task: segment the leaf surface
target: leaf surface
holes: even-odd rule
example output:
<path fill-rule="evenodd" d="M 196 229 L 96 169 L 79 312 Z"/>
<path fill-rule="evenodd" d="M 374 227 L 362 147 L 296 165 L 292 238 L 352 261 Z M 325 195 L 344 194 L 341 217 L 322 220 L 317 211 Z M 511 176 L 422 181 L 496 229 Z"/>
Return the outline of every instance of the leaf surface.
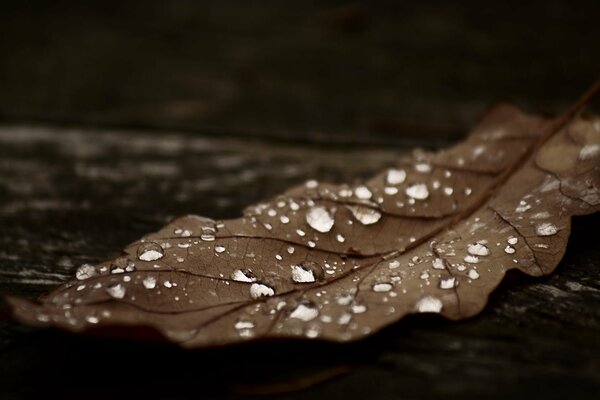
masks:
<path fill-rule="evenodd" d="M 172 341 L 189 348 L 231 344 L 250 340 L 278 338 L 317 338 L 333 341 L 348 341 L 363 338 L 411 313 L 438 313 L 450 319 L 469 318 L 482 310 L 488 297 L 509 270 L 515 269 L 536 277 L 552 272 L 564 254 L 570 231 L 571 216 L 593 213 L 600 209 L 600 118 L 582 118 L 578 113 L 596 87 L 568 112 L 552 120 L 526 114 L 505 104 L 489 110 L 463 142 L 436 153 L 417 150 L 366 182 L 339 185 L 311 180 L 271 200 L 247 208 L 241 218 L 219 221 L 192 215 L 181 217 L 125 248 L 123 256 L 94 265 L 82 265 L 71 280 L 35 301 L 14 297 L 8 298 L 17 318 L 27 323 L 78 331 L 115 326 L 153 328 Z"/>

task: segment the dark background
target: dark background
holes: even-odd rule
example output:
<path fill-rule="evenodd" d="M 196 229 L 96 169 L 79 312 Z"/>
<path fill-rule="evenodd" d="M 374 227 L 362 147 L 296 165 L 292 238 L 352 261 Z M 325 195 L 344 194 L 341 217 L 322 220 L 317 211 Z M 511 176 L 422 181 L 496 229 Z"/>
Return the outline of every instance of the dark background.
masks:
<path fill-rule="evenodd" d="M 37 295 L 67 279 L 77 265 L 113 257 L 119 248 L 181 214 L 196 213 L 223 219 L 239 215 L 242 208 L 308 178 L 350 182 L 383 168 L 412 146 L 438 148 L 461 139 L 485 108 L 499 101 L 510 101 L 530 112 L 556 113 L 568 107 L 600 74 L 600 1 L 446 2 L 186 1 L 168 1 L 3 1 L 0 5 L 0 294 Z M 489 306 L 477 318 L 455 323 L 427 317 L 411 317 L 362 342 L 343 346 L 308 343 L 270 343 L 215 350 L 186 352 L 169 346 L 83 338 L 29 328 L 9 321 L 0 322 L 0 399 L 63 396 L 67 398 L 121 398 L 126 396 L 176 398 L 238 397 L 249 393 L 286 391 L 326 379 L 325 383 L 283 397 L 308 399 L 327 398 L 595 398 L 600 389 L 600 280 L 597 226 L 598 215 L 575 219 L 568 253 L 554 275 L 536 281 L 515 274 L 491 296 Z"/>

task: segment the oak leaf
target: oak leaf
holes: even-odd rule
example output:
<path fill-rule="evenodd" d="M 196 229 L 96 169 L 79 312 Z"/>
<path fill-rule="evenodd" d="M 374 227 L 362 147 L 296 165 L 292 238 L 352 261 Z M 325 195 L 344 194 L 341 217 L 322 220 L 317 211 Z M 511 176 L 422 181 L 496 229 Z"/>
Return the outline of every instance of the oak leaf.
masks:
<path fill-rule="evenodd" d="M 600 117 L 580 117 L 579 112 L 597 88 L 598 84 L 566 113 L 553 119 L 530 116 L 507 104 L 491 108 L 462 143 L 436 153 L 416 150 L 370 180 L 355 184 L 330 184 L 311 180 L 269 201 L 247 208 L 242 218 L 220 221 L 192 215 L 182 217 L 125 248 L 123 256 L 95 265 L 81 265 L 72 279 L 35 301 L 14 297 L 8 299 L 17 318 L 26 323 L 82 331 L 104 327 L 151 327 L 170 340 L 188 348 L 231 344 L 250 340 L 278 338 L 316 338 L 332 341 L 348 341 L 363 338 L 411 313 L 438 313 L 454 321 L 480 313 L 489 295 L 509 270 L 516 269 L 534 277 L 552 273 L 566 250 L 572 216 L 592 213 L 600 210 Z"/>

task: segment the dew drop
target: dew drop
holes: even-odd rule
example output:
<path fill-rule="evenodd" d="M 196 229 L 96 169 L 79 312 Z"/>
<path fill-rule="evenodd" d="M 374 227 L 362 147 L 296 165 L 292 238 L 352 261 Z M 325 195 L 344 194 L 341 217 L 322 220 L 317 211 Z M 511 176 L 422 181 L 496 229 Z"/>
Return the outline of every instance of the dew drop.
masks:
<path fill-rule="evenodd" d="M 479 257 L 474 255 L 469 254 L 464 257 L 464 261 L 468 263 L 475 264 L 475 263 L 479 263 Z"/>
<path fill-rule="evenodd" d="M 391 291 L 393 287 L 391 283 L 377 283 L 372 286 L 374 292 L 382 293 L 383 292 L 387 292 Z"/>
<path fill-rule="evenodd" d="M 76 279 L 81 280 L 83 280 L 88 279 L 97 275 L 97 272 L 96 267 L 90 264 L 82 264 L 76 271 Z"/>
<path fill-rule="evenodd" d="M 91 315 L 89 315 L 85 317 L 85 319 L 88 323 L 92 324 L 96 324 L 100 321 L 98 317 Z"/>
<path fill-rule="evenodd" d="M 398 188 L 389 186 L 391 187 L 385 187 L 384 189 L 384 193 L 388 195 L 394 195 L 398 193 Z"/>
<path fill-rule="evenodd" d="M 311 321 L 316 318 L 319 314 L 318 309 L 311 303 L 301 303 L 291 312 L 290 317 L 291 318 L 299 319 L 305 322 Z"/>
<path fill-rule="evenodd" d="M 154 289 L 156 286 L 156 282 L 157 284 L 156 278 L 153 276 L 146 276 L 148 277 L 144 278 L 142 282 L 144 287 L 147 289 Z"/>
<path fill-rule="evenodd" d="M 124 298 L 126 292 L 125 287 L 121 284 L 120 283 L 108 287 L 105 289 L 108 294 L 112 297 L 117 299 L 121 299 Z"/>
<path fill-rule="evenodd" d="M 421 173 L 427 173 L 431 172 L 431 165 L 426 163 L 419 163 L 415 165 L 415 170 Z"/>
<path fill-rule="evenodd" d="M 400 184 L 404 182 L 406 178 L 406 172 L 402 169 L 390 169 L 387 173 L 386 179 L 387 183 L 391 185 L 395 185 Z"/>
<path fill-rule="evenodd" d="M 514 254 L 516 252 L 515 248 L 509 245 L 507 245 L 504 250 L 506 252 L 504 253 L 510 254 Z"/>
<path fill-rule="evenodd" d="M 253 299 L 257 299 L 263 297 L 269 297 L 274 295 L 275 293 L 274 289 L 264 284 L 260 283 L 253 283 L 250 288 L 250 294 Z"/>
<path fill-rule="evenodd" d="M 145 243 L 141 245 L 138 249 L 138 258 L 143 261 L 154 261 L 160 259 L 164 256 L 164 251 L 160 245 L 151 241 L 150 243 Z"/>
<path fill-rule="evenodd" d="M 394 260 L 389 263 L 389 267 L 390 269 L 394 269 L 400 267 L 400 262 L 398 260 Z"/>
<path fill-rule="evenodd" d="M 287 249 L 287 250 L 290 255 L 293 254 L 294 254 L 295 250 L 296 249 L 292 246 L 289 246 Z"/>
<path fill-rule="evenodd" d="M 429 192 L 426 185 L 422 183 L 416 183 L 406 188 L 405 192 L 408 197 L 418 200 L 424 200 L 428 198 L 429 196 Z"/>
<path fill-rule="evenodd" d="M 239 330 L 246 329 L 251 329 L 255 327 L 255 326 L 254 322 L 246 320 L 237 320 L 234 326 L 236 328 L 235 329 Z"/>
<path fill-rule="evenodd" d="M 468 253 L 475 256 L 487 256 L 491 253 L 489 249 L 485 244 L 477 242 L 478 243 L 469 244 L 467 248 Z"/>
<path fill-rule="evenodd" d="M 536 233 L 541 236 L 550 236 L 555 235 L 558 231 L 557 227 L 550 223 L 546 222 L 536 226 Z"/>
<path fill-rule="evenodd" d="M 453 188 L 451 187 L 444 187 L 443 191 L 446 196 L 449 196 L 453 194 Z"/>
<path fill-rule="evenodd" d="M 297 283 L 306 283 L 315 282 L 315 277 L 312 270 L 306 268 L 302 265 L 292 265 L 292 280 Z"/>
<path fill-rule="evenodd" d="M 345 237 L 341 234 L 337 234 L 336 236 L 336 240 L 341 243 L 343 243 L 345 241 Z"/>
<path fill-rule="evenodd" d="M 201 240 L 206 241 L 214 241 L 215 239 L 216 230 L 214 227 L 208 226 L 204 226 L 206 227 L 202 227 L 201 232 L 201 237 L 200 235 Z"/>
<path fill-rule="evenodd" d="M 280 217 L 280 220 L 282 224 L 288 224 L 290 221 L 289 217 L 288 217 L 284 215 Z"/>
<path fill-rule="evenodd" d="M 236 269 L 231 275 L 231 279 L 235 281 L 242 282 L 247 282 L 251 283 L 256 281 L 256 277 L 254 275 L 250 270 L 246 269 Z"/>
<path fill-rule="evenodd" d="M 357 187 L 356 187 L 354 191 L 355 194 L 359 199 L 366 200 L 370 199 L 372 197 L 372 193 L 366 186 L 362 185 Z"/>
<path fill-rule="evenodd" d="M 326 233 L 330 231 L 334 224 L 334 220 L 331 214 L 325 207 L 321 206 L 315 206 L 308 211 L 306 215 L 306 221 L 310 227 L 321 233 Z"/>
<path fill-rule="evenodd" d="M 454 277 L 448 277 L 450 278 L 445 278 L 440 280 L 440 288 L 443 289 L 453 289 L 455 286 L 456 281 Z"/>
<path fill-rule="evenodd" d="M 480 275 L 479 274 L 476 270 L 472 269 L 470 271 L 469 269 L 468 276 L 469 278 L 474 280 L 478 279 Z"/>
<path fill-rule="evenodd" d="M 225 247 L 222 245 L 215 245 L 214 249 L 216 253 L 221 253 L 225 251 Z"/>
<path fill-rule="evenodd" d="M 510 236 L 512 237 L 509 237 L 507 241 L 509 245 L 514 245 L 518 243 L 518 238 L 516 237 Z"/>
<path fill-rule="evenodd" d="M 354 314 L 358 314 L 366 312 L 367 308 L 365 305 L 361 305 L 357 304 L 351 307 L 351 309 Z"/>
<path fill-rule="evenodd" d="M 416 304 L 416 310 L 419 312 L 424 313 L 428 312 L 439 313 L 442 309 L 443 304 L 442 304 L 441 300 L 435 297 L 431 296 L 425 296 L 419 300 Z"/>
<path fill-rule="evenodd" d="M 437 269 L 441 270 L 445 269 L 445 266 L 443 260 L 440 258 L 436 258 L 432 260 L 432 265 L 434 269 Z"/>
<path fill-rule="evenodd" d="M 353 215 L 355 219 L 364 225 L 369 225 L 374 224 L 378 222 L 382 216 L 380 212 L 374 209 L 368 207 L 360 206 L 347 206 Z"/>

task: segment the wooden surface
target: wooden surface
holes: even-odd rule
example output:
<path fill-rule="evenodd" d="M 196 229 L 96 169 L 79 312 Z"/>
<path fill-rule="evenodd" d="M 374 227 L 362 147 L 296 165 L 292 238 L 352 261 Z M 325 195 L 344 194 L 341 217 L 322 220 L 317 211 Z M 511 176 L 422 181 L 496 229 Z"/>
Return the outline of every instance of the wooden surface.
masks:
<path fill-rule="evenodd" d="M 532 2 L 483 7 L 480 3 L 449 4 L 425 2 L 413 8 L 387 3 L 364 5 L 262 2 L 251 7 L 225 2 L 101 2 L 82 5 L 64 1 L 50 5 L 8 1 L 0 15 L 0 235 L 0 294 L 36 295 L 65 280 L 78 264 L 112 258 L 118 249 L 180 214 L 195 213 L 220 218 L 238 216 L 244 206 L 271 196 L 306 178 L 349 182 L 381 169 L 413 145 L 435 148 L 460 139 L 485 107 L 499 100 L 510 100 L 531 111 L 560 111 L 599 76 L 598 3 Z M 325 379 L 323 385 L 281 396 L 288 399 L 349 398 L 596 398 L 600 385 L 600 272 L 597 230 L 599 215 L 576 219 L 566 257 L 553 275 L 537 280 L 514 275 L 504 282 L 480 317 L 456 323 L 423 316 L 410 318 L 365 341 L 342 346 L 295 342 L 262 344 L 217 350 L 187 352 L 168 346 L 78 337 L 25 327 L 9 321 L 0 321 L 0 399 L 40 398 L 62 393 L 67 398 L 236 398 L 249 393 L 295 388 Z"/>

